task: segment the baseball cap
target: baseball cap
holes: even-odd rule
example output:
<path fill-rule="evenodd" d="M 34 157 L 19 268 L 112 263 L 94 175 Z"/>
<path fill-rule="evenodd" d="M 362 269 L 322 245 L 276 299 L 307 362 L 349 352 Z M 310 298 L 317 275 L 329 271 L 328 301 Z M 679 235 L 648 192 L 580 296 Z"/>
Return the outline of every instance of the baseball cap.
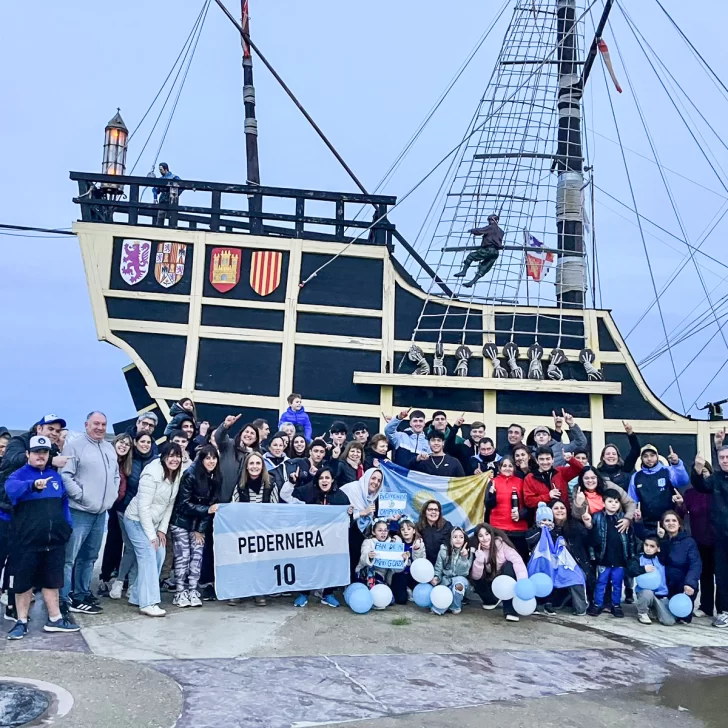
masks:
<path fill-rule="evenodd" d="M 30 439 L 29 450 L 31 452 L 39 451 L 44 450 L 50 450 L 52 445 L 50 438 L 43 436 L 35 436 Z"/>
<path fill-rule="evenodd" d="M 543 432 L 550 435 L 550 431 L 548 427 L 544 426 L 539 426 L 534 429 L 533 433 L 534 437 L 538 432 Z"/>
<path fill-rule="evenodd" d="M 66 428 L 67 424 L 65 420 L 61 418 L 54 414 L 47 414 L 36 423 L 36 425 L 45 425 L 55 423 L 59 423 L 62 428 Z"/>
<path fill-rule="evenodd" d="M 645 453 L 646 452 L 652 452 L 657 455 L 659 454 L 659 453 L 656 447 L 650 444 L 646 444 L 641 448 L 640 453 L 641 454 Z"/>

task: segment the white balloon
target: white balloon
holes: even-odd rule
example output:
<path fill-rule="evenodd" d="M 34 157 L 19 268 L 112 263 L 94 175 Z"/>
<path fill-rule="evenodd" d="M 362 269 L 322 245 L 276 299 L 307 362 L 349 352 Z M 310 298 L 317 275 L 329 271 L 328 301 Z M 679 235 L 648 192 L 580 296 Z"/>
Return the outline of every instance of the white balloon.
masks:
<path fill-rule="evenodd" d="M 537 600 L 534 598 L 527 600 L 523 600 L 516 596 L 513 596 L 513 606 L 515 611 L 522 616 L 528 616 L 534 613 L 537 607 Z"/>
<path fill-rule="evenodd" d="M 498 599 L 505 600 L 509 600 L 514 598 L 514 593 L 516 582 L 516 580 L 509 576 L 504 574 L 501 574 L 494 579 L 492 583 L 492 589 L 493 593 Z"/>
<path fill-rule="evenodd" d="M 439 609 L 444 610 L 448 609 L 451 605 L 453 601 L 453 595 L 449 587 L 443 585 L 439 585 L 434 587 L 431 593 L 431 602 L 433 606 Z"/>
<path fill-rule="evenodd" d="M 434 576 L 434 567 L 428 559 L 424 558 L 420 558 L 413 561 L 409 571 L 414 580 L 420 583 L 426 583 L 431 581 Z"/>
<path fill-rule="evenodd" d="M 389 586 L 385 584 L 376 584 L 370 591 L 373 601 L 374 607 L 381 609 L 390 605 L 393 597 L 393 594 Z"/>

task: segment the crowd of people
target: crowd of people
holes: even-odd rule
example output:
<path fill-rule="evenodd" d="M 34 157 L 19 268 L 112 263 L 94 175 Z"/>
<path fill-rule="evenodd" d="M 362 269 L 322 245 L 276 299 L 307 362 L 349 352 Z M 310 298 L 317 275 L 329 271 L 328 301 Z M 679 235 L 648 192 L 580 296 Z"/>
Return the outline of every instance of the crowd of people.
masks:
<path fill-rule="evenodd" d="M 527 565 L 544 532 L 562 543 L 584 575 L 584 582 L 539 598 L 539 611 L 548 615 L 568 606 L 577 615 L 624 617 L 622 603 L 636 603 L 639 622 L 688 623 L 695 617 L 712 617 L 714 627 L 728 627 L 728 443 L 724 447 L 725 430 L 715 434 L 712 464 L 699 454 L 688 468 L 671 448 L 663 457 L 653 445 L 641 443 L 628 423 L 624 424 L 631 450 L 623 455 L 615 444 L 607 444 L 592 465 L 584 434 L 569 412 L 553 413 L 553 422 L 528 432 L 518 423 L 507 428 L 507 444 L 499 451 L 482 422 L 447 421 L 446 413 L 406 410 L 389 419 L 383 433 L 371 433 L 364 423 L 333 422 L 324 436 L 315 437 L 300 395 L 294 393 L 274 432 L 263 418 L 240 426 L 240 415 L 229 415 L 217 427 L 198 419 L 194 402 L 187 397 L 172 406 L 163 439 L 153 439 L 160 422 L 153 412 L 142 413 L 130 429 L 109 439 L 106 416 L 98 410 L 88 413 L 84 432 L 69 438 L 65 419 L 49 413 L 16 437 L 0 427 L 0 564 L 5 618 L 13 622 L 9 640 L 26 636 L 30 603 L 39 589 L 48 610 L 45 632 L 77 632 L 73 613 L 93 615 L 103 612 L 103 598 L 126 599 L 144 615 L 163 618 L 161 590 L 172 591 L 174 608 L 200 607 L 215 598 L 212 522 L 221 503 L 279 503 L 347 506 L 349 516 L 350 581 L 390 586 L 395 604 L 411 602 L 417 584 L 410 571 L 417 559 L 428 559 L 434 568 L 433 585 L 444 585 L 452 591 L 451 613 L 458 614 L 465 602 L 481 602 L 485 610 L 501 606 L 507 621 L 519 621 L 511 600 L 499 600 L 492 588 L 496 576 L 528 577 Z M 378 515 L 385 466 L 447 477 L 484 474 L 486 483 L 481 522 L 470 534 L 444 517 L 441 503 L 434 498 L 422 504 L 417 518 Z M 378 542 L 402 542 L 405 559 L 401 568 L 381 568 L 375 558 Z M 314 594 L 324 605 L 339 607 L 335 583 L 317 593 L 277 594 L 302 609 Z M 694 603 L 694 612 L 677 620 L 668 609 L 668 598 L 685 593 Z M 654 571 L 660 576 L 651 589 L 640 588 L 638 576 Z M 92 573 L 101 554 L 98 593 L 92 593 Z M 265 606 L 270 595 L 256 595 L 255 604 Z M 682 524 L 689 515 L 690 533 Z"/>

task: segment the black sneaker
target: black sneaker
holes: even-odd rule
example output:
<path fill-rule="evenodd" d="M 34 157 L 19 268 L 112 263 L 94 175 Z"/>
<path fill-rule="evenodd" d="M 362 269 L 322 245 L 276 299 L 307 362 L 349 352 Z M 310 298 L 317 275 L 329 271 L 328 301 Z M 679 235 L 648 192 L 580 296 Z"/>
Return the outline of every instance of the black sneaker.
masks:
<path fill-rule="evenodd" d="M 90 593 L 85 595 L 82 601 L 87 604 L 89 604 L 92 606 L 98 607 L 99 609 L 103 609 L 101 606 L 100 600 L 92 594 Z"/>
<path fill-rule="evenodd" d="M 70 604 L 63 600 L 59 600 L 59 608 L 63 619 L 73 622 L 73 619 L 70 613 Z"/>
<path fill-rule="evenodd" d="M 104 597 L 108 598 L 110 589 L 109 584 L 110 582 L 100 581 L 97 592 L 98 596 L 104 598 Z"/>
<path fill-rule="evenodd" d="M 619 605 L 613 605 L 610 611 L 613 617 L 620 618 L 624 618 L 624 613 L 621 606 Z"/>
<path fill-rule="evenodd" d="M 204 587 L 202 594 L 202 601 L 216 601 L 217 599 L 213 584 L 209 584 Z"/>
<path fill-rule="evenodd" d="M 556 616 L 557 613 L 552 604 L 547 602 L 540 606 L 536 609 L 541 613 L 550 616 Z"/>
<path fill-rule="evenodd" d="M 625 590 L 625 594 L 624 603 L 627 604 L 634 604 L 634 594 L 632 590 Z"/>
<path fill-rule="evenodd" d="M 17 621 L 17 611 L 15 606 L 7 605 L 4 612 L 4 619 L 5 619 L 14 623 Z"/>
<path fill-rule="evenodd" d="M 99 607 L 84 600 L 80 600 L 72 599 L 70 605 L 70 611 L 72 612 L 93 615 L 102 613 L 103 610 Z"/>
<path fill-rule="evenodd" d="M 595 604 L 591 604 L 587 609 L 586 613 L 590 616 L 595 617 L 599 616 L 601 614 L 602 608 Z"/>

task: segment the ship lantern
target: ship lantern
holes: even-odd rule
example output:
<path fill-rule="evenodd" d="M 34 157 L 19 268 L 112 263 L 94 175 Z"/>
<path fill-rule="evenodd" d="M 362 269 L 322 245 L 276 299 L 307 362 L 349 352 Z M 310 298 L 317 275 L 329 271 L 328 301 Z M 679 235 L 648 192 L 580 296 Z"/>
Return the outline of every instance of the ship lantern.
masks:
<path fill-rule="evenodd" d="M 102 170 L 102 174 L 123 176 L 125 172 L 128 136 L 128 130 L 117 108 L 117 113 L 108 123 L 105 130 L 104 148 Z M 107 192 L 121 193 L 121 186 L 116 186 L 111 183 L 106 183 L 101 186 Z"/>

